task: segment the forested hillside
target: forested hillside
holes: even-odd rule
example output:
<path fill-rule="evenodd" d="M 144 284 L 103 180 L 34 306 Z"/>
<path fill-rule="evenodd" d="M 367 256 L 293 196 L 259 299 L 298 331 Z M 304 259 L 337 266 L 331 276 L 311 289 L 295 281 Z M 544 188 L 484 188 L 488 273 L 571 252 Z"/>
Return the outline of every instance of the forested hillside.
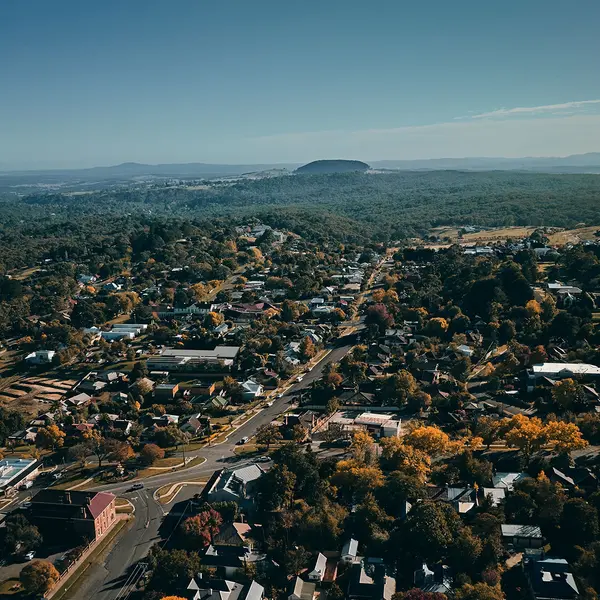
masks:
<path fill-rule="evenodd" d="M 573 226 L 582 222 L 595 225 L 599 221 L 600 177 L 593 175 L 557 175 L 511 172 L 493 172 L 471 173 L 450 171 L 424 173 L 406 172 L 382 174 L 351 173 L 322 175 L 298 175 L 254 180 L 140 185 L 73 195 L 40 193 L 0 203 L 1 240 L 33 234 L 27 230 L 40 228 L 52 238 L 53 232 L 90 229 L 97 233 L 108 227 L 113 234 L 134 223 L 160 216 L 197 220 L 227 217 L 228 225 L 253 215 L 272 225 L 285 227 L 313 240 L 363 241 L 367 239 L 394 240 L 426 233 L 433 226 L 466 224 L 491 226 L 522 225 Z"/>

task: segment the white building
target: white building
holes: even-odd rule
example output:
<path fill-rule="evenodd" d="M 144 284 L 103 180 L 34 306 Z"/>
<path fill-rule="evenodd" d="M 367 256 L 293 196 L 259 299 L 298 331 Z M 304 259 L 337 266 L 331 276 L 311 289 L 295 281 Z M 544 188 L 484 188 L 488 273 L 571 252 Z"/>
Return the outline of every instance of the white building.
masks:
<path fill-rule="evenodd" d="M 39 350 L 29 354 L 25 357 L 25 361 L 29 364 L 34 365 L 39 365 L 48 364 L 52 363 L 53 359 L 56 354 L 54 350 Z"/>

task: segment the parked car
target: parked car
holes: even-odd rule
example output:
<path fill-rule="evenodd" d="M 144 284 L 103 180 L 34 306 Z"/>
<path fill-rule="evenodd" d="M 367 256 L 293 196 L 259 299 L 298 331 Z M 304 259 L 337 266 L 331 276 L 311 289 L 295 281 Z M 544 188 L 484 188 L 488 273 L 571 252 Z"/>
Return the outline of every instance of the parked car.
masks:
<path fill-rule="evenodd" d="M 244 437 L 240 439 L 238 443 L 237 441 L 237 445 L 243 445 L 247 443 L 249 439 L 248 437 Z"/>
<path fill-rule="evenodd" d="M 33 481 L 29 480 L 24 482 L 20 485 L 19 489 L 24 490 L 30 489 L 33 485 Z"/>
<path fill-rule="evenodd" d="M 30 560 L 31 560 L 36 556 L 36 552 L 35 551 L 31 551 L 24 555 L 24 558 L 29 561 Z"/>
<path fill-rule="evenodd" d="M 53 479 L 57 480 L 63 477 L 63 472 L 61 471 L 57 471 L 52 474 Z"/>
<path fill-rule="evenodd" d="M 20 509 L 25 510 L 31 507 L 32 505 L 32 503 L 28 501 L 24 502 L 19 506 Z"/>

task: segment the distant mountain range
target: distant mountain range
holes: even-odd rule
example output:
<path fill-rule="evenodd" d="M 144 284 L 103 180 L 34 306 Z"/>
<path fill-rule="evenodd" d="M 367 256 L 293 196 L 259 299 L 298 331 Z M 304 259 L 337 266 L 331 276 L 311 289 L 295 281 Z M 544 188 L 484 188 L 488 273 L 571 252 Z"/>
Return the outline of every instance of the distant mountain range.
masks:
<path fill-rule="evenodd" d="M 98 183 L 122 183 L 147 179 L 212 179 L 224 177 L 244 177 L 249 179 L 292 174 L 294 172 L 312 174 L 367 170 L 369 165 L 360 161 L 344 160 L 319 160 L 303 165 L 295 163 L 283 164 L 220 164 L 194 163 L 150 165 L 130 162 L 117 165 L 78 169 L 11 171 L 0 171 L 0 181 L 3 186 L 55 185 L 73 184 L 92 186 Z M 483 157 L 410 160 L 383 160 L 370 162 L 370 167 L 375 170 L 462 170 L 471 171 L 504 170 L 532 171 L 552 173 L 600 173 L 600 152 L 559 157 L 489 158 Z"/>
<path fill-rule="evenodd" d="M 534 157 L 512 158 L 489 158 L 485 157 L 429 159 L 417 160 L 389 160 L 375 161 L 371 163 L 372 167 L 378 169 L 409 170 L 517 170 L 549 172 L 600 172 L 600 152 L 574 155 L 563 157 Z"/>

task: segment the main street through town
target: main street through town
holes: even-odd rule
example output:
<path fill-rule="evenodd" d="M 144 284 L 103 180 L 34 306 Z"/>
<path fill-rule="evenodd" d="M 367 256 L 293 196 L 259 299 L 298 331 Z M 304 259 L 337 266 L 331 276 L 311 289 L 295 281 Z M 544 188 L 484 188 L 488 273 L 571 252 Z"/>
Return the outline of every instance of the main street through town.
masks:
<path fill-rule="evenodd" d="M 128 499 L 135 508 L 133 519 L 104 559 L 103 563 L 92 566 L 86 573 L 77 594 L 80 598 L 89 597 L 99 600 L 126 600 L 144 574 L 145 566 L 143 560 L 154 543 L 166 541 L 190 508 L 189 500 L 202 489 L 196 485 L 183 486 L 173 501 L 166 505 L 159 503 L 155 497 L 156 491 L 163 486 L 185 482 L 206 480 L 217 470 L 229 466 L 245 464 L 246 460 L 237 457 L 234 451 L 240 440 L 254 436 L 260 426 L 270 423 L 289 409 L 296 397 L 321 377 L 326 366 L 340 361 L 357 343 L 360 330 L 364 328 L 363 317 L 356 316 L 340 325 L 341 335 L 326 350 L 320 360 L 298 380 L 288 387 L 246 421 L 236 428 L 223 441 L 188 453 L 187 457 L 200 457 L 205 460 L 200 464 L 180 470 L 145 478 L 143 489 L 131 490 L 132 482 L 105 485 L 91 488 L 95 491 L 108 491 Z M 358 300 L 357 309 L 365 301 L 368 292 L 378 277 L 384 264 L 383 258 L 374 270 Z"/>
<path fill-rule="evenodd" d="M 103 564 L 96 565 L 87 572 L 77 596 L 105 600 L 125 600 L 143 571 L 138 565 L 147 554 L 152 545 L 167 538 L 189 507 L 188 500 L 202 488 L 194 485 L 184 486 L 171 503 L 164 506 L 155 499 L 156 490 L 168 484 L 208 479 L 216 470 L 229 466 L 245 464 L 243 459 L 237 459 L 234 449 L 242 438 L 251 438 L 262 425 L 270 423 L 289 408 L 296 396 L 321 377 L 326 365 L 340 361 L 357 342 L 357 329 L 362 325 L 349 322 L 348 333 L 339 338 L 318 363 L 297 382 L 287 389 L 280 398 L 275 398 L 270 406 L 266 405 L 257 413 L 233 431 L 222 442 L 188 453 L 192 457 L 201 457 L 205 459 L 203 463 L 189 468 L 159 475 L 144 479 L 144 489 L 132 491 L 132 482 L 99 486 L 91 489 L 95 491 L 109 491 L 129 500 L 135 507 L 134 518 L 105 559 Z"/>

